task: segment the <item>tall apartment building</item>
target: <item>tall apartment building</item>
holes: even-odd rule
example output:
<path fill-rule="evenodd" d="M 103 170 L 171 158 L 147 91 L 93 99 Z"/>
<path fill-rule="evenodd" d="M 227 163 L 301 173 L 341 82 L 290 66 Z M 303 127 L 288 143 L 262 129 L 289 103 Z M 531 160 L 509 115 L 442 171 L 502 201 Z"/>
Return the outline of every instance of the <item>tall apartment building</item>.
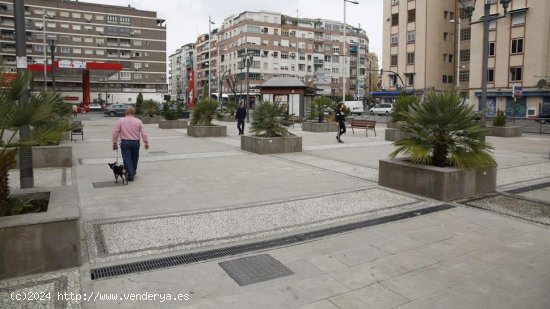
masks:
<path fill-rule="evenodd" d="M 485 1 L 477 1 L 471 24 L 458 0 L 429 1 L 425 0 L 384 0 L 384 19 L 383 68 L 386 72 L 382 77 L 383 89 L 392 90 L 402 88 L 419 92 L 432 88 L 440 90 L 450 89 L 456 86 L 457 78 L 461 90 L 469 95 L 469 100 L 478 108 L 480 104 L 483 37 L 483 23 L 473 23 L 482 19 Z M 512 0 L 507 16 L 490 22 L 489 42 L 487 115 L 491 116 L 495 114 L 497 109 L 504 109 L 508 117 L 525 117 L 538 115 L 543 109 L 550 114 L 550 91 L 546 85 L 546 80 L 550 79 L 550 3 L 546 1 Z M 503 15 L 503 7 L 494 0 L 491 6 L 491 14 Z M 523 98 L 515 100 L 511 97 L 513 86 L 522 87 Z M 397 75 L 388 71 L 393 71 L 403 78 L 402 83 Z"/>
<path fill-rule="evenodd" d="M 189 43 L 176 50 L 176 52 L 169 56 L 169 78 L 168 89 L 172 99 L 177 101 L 186 102 L 189 95 L 189 75 L 194 66 L 195 61 L 196 63 L 195 47 L 195 43 Z"/>
<path fill-rule="evenodd" d="M 211 93 L 217 93 L 224 73 L 234 75 L 242 81 L 242 93 L 240 83 L 237 93 L 246 94 L 246 68 L 242 60 L 245 53 L 253 56 L 249 71 L 250 94 L 260 93 L 255 87 L 272 77 L 295 76 L 307 85 L 318 88 L 318 94 L 338 96 L 342 96 L 342 75 L 347 75 L 346 92 L 352 95 L 364 96 L 366 83 L 364 82 L 368 66 L 367 59 L 375 59 L 368 56 L 369 40 L 364 29 L 347 25 L 345 48 L 343 42 L 343 27 L 342 22 L 323 19 L 314 19 L 300 18 L 267 11 L 251 12 L 247 11 L 226 18 L 221 26 L 213 30 L 210 41 L 208 34 L 200 35 L 196 44 L 197 63 L 196 68 L 197 92 L 199 94 L 211 74 Z M 225 94 L 232 92 L 224 81 L 222 90 Z M 207 52 L 210 47 L 210 59 Z"/>
<path fill-rule="evenodd" d="M 44 64 L 44 47 L 47 51 L 47 58 L 50 64 L 50 41 L 55 41 L 55 60 L 59 63 L 70 63 L 74 66 L 81 66 L 87 63 L 114 63 L 122 65 L 122 70 L 109 75 L 90 74 L 90 85 L 91 99 L 102 98 L 111 103 L 135 102 L 138 93 L 142 92 L 145 98 L 162 99 L 167 92 L 166 77 L 166 28 L 163 20 L 158 18 L 156 12 L 139 10 L 130 6 L 126 7 L 86 3 L 77 1 L 59 0 L 25 0 L 26 43 L 28 64 Z M 1 40 L 0 57 L 5 71 L 15 69 L 15 45 L 13 1 L 0 1 L 0 22 Z M 56 76 L 56 88 L 68 97 L 82 101 L 83 78 L 81 73 L 75 74 L 68 70 L 60 70 Z M 43 74 L 34 74 L 35 87 L 42 87 L 44 80 Z M 48 88 L 52 87 L 51 74 L 47 74 Z M 46 47 L 43 43 L 46 35 Z"/>

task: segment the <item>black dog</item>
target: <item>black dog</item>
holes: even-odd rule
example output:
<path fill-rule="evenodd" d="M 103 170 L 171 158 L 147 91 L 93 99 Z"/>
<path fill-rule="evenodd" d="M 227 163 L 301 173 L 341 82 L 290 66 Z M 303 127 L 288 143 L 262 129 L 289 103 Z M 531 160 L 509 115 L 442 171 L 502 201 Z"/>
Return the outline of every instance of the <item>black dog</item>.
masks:
<path fill-rule="evenodd" d="M 122 180 L 123 186 L 125 183 L 128 184 L 128 174 L 123 165 L 122 164 L 118 165 L 115 163 L 108 163 L 108 164 L 113 171 L 115 178 L 115 182 L 118 183 L 118 178 L 120 177 Z"/>

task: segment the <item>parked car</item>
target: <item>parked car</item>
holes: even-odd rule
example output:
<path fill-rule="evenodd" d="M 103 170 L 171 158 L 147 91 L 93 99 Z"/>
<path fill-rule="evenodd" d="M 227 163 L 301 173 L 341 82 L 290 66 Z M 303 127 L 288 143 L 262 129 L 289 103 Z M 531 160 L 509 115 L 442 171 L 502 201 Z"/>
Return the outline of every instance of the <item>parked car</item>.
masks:
<path fill-rule="evenodd" d="M 392 112 L 394 108 L 392 103 L 381 103 L 374 106 L 374 107 L 369 110 L 370 115 L 388 115 Z"/>
<path fill-rule="evenodd" d="M 550 114 L 539 114 L 536 119 L 536 121 L 542 123 L 542 124 L 546 124 L 550 123 Z"/>
<path fill-rule="evenodd" d="M 89 106 L 89 111 L 93 112 L 94 111 L 101 111 L 102 109 L 101 105 L 97 103 L 90 103 Z"/>
<path fill-rule="evenodd" d="M 115 104 L 108 107 L 104 110 L 104 115 L 107 116 L 111 117 L 118 116 L 124 116 L 125 114 L 126 109 L 130 106 L 126 104 Z"/>
<path fill-rule="evenodd" d="M 361 101 L 345 101 L 345 106 L 349 108 L 351 114 L 360 115 L 364 112 L 363 102 Z"/>

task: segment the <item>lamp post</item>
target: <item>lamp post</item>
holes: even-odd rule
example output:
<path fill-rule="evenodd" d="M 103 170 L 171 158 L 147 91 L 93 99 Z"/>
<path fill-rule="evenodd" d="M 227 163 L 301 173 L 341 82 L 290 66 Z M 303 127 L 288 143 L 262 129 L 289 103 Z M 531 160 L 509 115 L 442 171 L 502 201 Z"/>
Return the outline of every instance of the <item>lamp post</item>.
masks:
<path fill-rule="evenodd" d="M 346 75 L 345 71 L 346 67 L 346 48 L 347 50 L 346 43 L 346 2 L 348 2 L 354 4 L 359 4 L 359 2 L 357 1 L 348 0 L 344 0 L 344 4 L 343 29 L 343 68 L 342 73 L 343 77 L 342 90 L 342 102 L 345 102 L 345 97 L 346 93 L 345 88 L 346 90 Z"/>
<path fill-rule="evenodd" d="M 218 97 L 219 102 L 219 106 L 221 107 L 223 102 L 223 97 L 222 99 L 223 93 L 223 81 L 225 77 L 225 76 L 227 72 L 230 76 L 231 74 L 231 69 L 228 70 L 223 72 L 221 79 L 217 82 L 219 82 L 219 99 Z"/>
<path fill-rule="evenodd" d="M 249 70 L 250 66 L 253 62 L 253 55 L 250 53 L 246 53 L 242 55 L 243 59 L 243 65 L 246 65 L 246 105 L 247 117 L 246 122 L 249 123 L 249 108 L 250 110 L 249 103 Z"/>
<path fill-rule="evenodd" d="M 43 70 L 44 76 L 44 91 L 47 91 L 47 50 L 46 37 L 46 33 L 45 28 L 46 30 L 46 24 L 45 19 L 46 15 L 44 13 L 43 18 L 43 46 L 44 66 Z"/>
<path fill-rule="evenodd" d="M 457 62 L 456 69 L 456 86 L 458 90 L 460 87 L 460 80 L 459 82 L 460 74 L 460 57 L 461 49 L 460 51 L 461 37 L 461 19 L 458 15 L 456 20 L 450 20 L 450 23 L 456 23 L 457 25 L 457 33 L 456 37 L 457 41 L 457 45 L 456 64 Z"/>
<path fill-rule="evenodd" d="M 483 39 L 482 43 L 483 53 L 482 57 L 481 92 L 481 97 L 479 106 L 479 110 L 486 108 L 487 98 L 487 85 L 488 55 L 489 33 L 489 23 L 490 21 L 505 17 L 511 0 L 500 0 L 500 4 L 503 6 L 504 12 L 504 16 L 501 17 L 497 16 L 491 16 L 490 13 L 491 4 L 494 2 L 490 0 L 484 0 L 484 15 L 481 21 L 479 21 L 483 23 Z M 470 21 L 475 7 L 476 0 L 459 0 L 459 2 L 463 7 Z M 483 113 L 482 118 L 484 121 L 485 117 L 485 113 Z M 470 22 L 470 24 L 475 24 L 480 22 Z"/>
<path fill-rule="evenodd" d="M 52 88 L 55 92 L 55 67 L 54 63 L 55 59 L 55 41 L 53 38 L 50 42 L 51 60 L 52 64 L 51 64 Z"/>
<path fill-rule="evenodd" d="M 211 21 L 211 16 L 209 16 L 209 21 L 208 44 L 208 67 L 209 71 L 208 76 L 208 97 L 211 98 L 211 89 L 210 85 L 211 81 L 212 66 L 211 52 L 211 25 L 215 23 Z"/>

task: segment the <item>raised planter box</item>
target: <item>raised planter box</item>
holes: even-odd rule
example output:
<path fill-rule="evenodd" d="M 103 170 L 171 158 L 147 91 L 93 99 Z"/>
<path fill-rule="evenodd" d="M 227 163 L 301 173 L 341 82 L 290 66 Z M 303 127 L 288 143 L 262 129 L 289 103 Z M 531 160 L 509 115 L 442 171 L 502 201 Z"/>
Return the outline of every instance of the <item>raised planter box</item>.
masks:
<path fill-rule="evenodd" d="M 406 138 L 406 134 L 401 131 L 400 129 L 394 128 L 388 128 L 386 129 L 385 130 L 385 141 L 397 141 Z"/>
<path fill-rule="evenodd" d="M 221 121 L 228 122 L 236 122 L 236 120 L 234 114 L 233 116 L 226 114 L 224 114 L 222 119 L 221 120 Z"/>
<path fill-rule="evenodd" d="M 338 128 L 338 123 L 334 122 L 325 122 L 321 123 L 317 122 L 307 121 L 302 123 L 302 131 L 315 132 L 337 132 Z"/>
<path fill-rule="evenodd" d="M 210 126 L 197 126 L 189 125 L 187 129 L 187 134 L 188 136 L 197 137 L 218 137 L 227 136 L 227 127 L 225 126 L 214 125 Z"/>
<path fill-rule="evenodd" d="M 279 137 L 268 137 L 246 136 L 242 135 L 241 138 L 241 150 L 243 150 L 259 154 L 272 154 L 281 153 L 302 152 L 302 137 L 295 136 Z"/>
<path fill-rule="evenodd" d="M 489 136 L 506 137 L 520 137 L 522 134 L 522 128 L 519 126 L 491 126 L 487 125 L 486 127 L 489 131 Z"/>
<path fill-rule="evenodd" d="M 404 159 L 379 160 L 379 185 L 442 201 L 450 201 L 476 195 L 490 193 L 496 191 L 496 179 L 497 167 L 478 169 L 459 169 L 450 167 L 444 168 L 415 164 Z"/>
<path fill-rule="evenodd" d="M 79 213 L 76 186 L 69 187 L 39 188 L 20 190 L 13 190 L 12 194 L 17 194 L 50 191 L 50 198 L 47 212 L 28 214 L 6 217 L 0 217 L 0 280 L 26 275 L 47 272 L 80 266 L 80 257 L 81 251 L 79 229 Z"/>
<path fill-rule="evenodd" d="M 40 168 L 63 167 L 72 167 L 73 164 L 72 159 L 72 145 L 63 143 L 59 145 L 39 146 L 32 147 L 33 165 L 34 168 Z M 19 156 L 16 156 L 16 159 L 19 160 Z"/>
<path fill-rule="evenodd" d="M 139 118 L 142 122 L 144 124 L 158 124 L 161 119 L 162 121 L 162 117 L 160 116 L 152 116 L 152 117 L 145 115 L 140 115 L 136 117 Z"/>
<path fill-rule="evenodd" d="M 159 128 L 162 129 L 178 129 L 187 128 L 188 126 L 188 122 L 187 120 L 183 120 L 177 119 L 179 120 L 163 120 L 159 121 Z"/>

